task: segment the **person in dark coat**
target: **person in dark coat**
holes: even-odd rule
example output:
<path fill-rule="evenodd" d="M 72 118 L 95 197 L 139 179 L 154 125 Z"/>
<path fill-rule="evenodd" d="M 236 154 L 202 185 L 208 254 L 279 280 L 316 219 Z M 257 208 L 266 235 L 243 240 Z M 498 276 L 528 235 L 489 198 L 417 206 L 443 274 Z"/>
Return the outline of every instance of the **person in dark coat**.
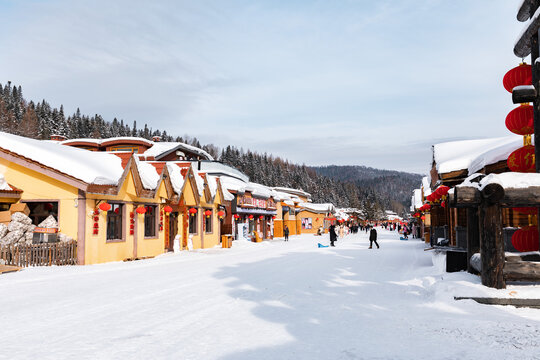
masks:
<path fill-rule="evenodd" d="M 285 237 L 284 241 L 288 241 L 289 237 L 289 229 L 287 225 L 285 225 L 285 227 L 283 231 L 284 231 L 284 239 Z"/>
<path fill-rule="evenodd" d="M 370 239 L 370 244 L 369 249 L 373 248 L 372 247 L 373 241 L 376 245 L 378 249 L 379 248 L 379 244 L 377 242 L 377 232 L 374 227 L 370 230 L 369 241 Z"/>
<path fill-rule="evenodd" d="M 333 224 L 332 224 L 331 225 L 329 228 L 330 241 L 330 245 L 333 247 L 335 246 L 334 244 L 335 240 L 336 242 L 337 236 L 335 229 L 335 225 Z"/>

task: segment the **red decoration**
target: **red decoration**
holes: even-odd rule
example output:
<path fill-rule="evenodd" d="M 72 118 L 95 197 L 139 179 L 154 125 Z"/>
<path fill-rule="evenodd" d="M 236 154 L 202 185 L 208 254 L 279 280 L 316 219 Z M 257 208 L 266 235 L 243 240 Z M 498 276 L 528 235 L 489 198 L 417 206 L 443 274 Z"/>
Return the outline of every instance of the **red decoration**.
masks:
<path fill-rule="evenodd" d="M 272 220 L 275 220 L 276 218 L 276 216 L 272 216 Z M 318 220 L 318 219 L 319 218 L 315 219 Z"/>
<path fill-rule="evenodd" d="M 94 228 L 96 229 L 99 228 L 99 225 L 96 221 L 94 224 Z"/>
<path fill-rule="evenodd" d="M 144 214 L 148 211 L 147 210 L 146 208 L 141 206 L 142 207 L 137 207 L 136 210 L 137 213 L 140 214 Z"/>
<path fill-rule="evenodd" d="M 240 217 L 240 215 L 236 214 L 233 215 L 234 219 L 238 220 Z"/>
<path fill-rule="evenodd" d="M 206 210 L 204 213 L 204 214 L 206 217 L 210 217 L 212 215 L 212 211 L 210 210 Z"/>
<path fill-rule="evenodd" d="M 130 212 L 130 218 L 133 219 L 134 217 L 134 212 Z"/>
<path fill-rule="evenodd" d="M 109 211 L 111 209 L 111 205 L 109 203 L 105 202 L 99 205 L 99 209 L 103 211 Z"/>
<path fill-rule="evenodd" d="M 512 236 L 512 244 L 519 252 L 538 251 L 539 249 L 539 245 L 538 228 L 535 226 L 528 226 L 517 230 Z"/>
<path fill-rule="evenodd" d="M 534 133 L 534 128 L 533 107 L 527 103 L 525 103 L 511 111 L 507 116 L 505 123 L 508 130 L 516 134 L 521 135 L 526 135 Z"/>
<path fill-rule="evenodd" d="M 132 229 L 130 229 L 130 235 L 134 235 L 134 230 Z"/>
<path fill-rule="evenodd" d="M 438 197 L 441 197 L 447 195 L 447 194 L 450 189 L 450 187 L 443 185 L 439 186 L 435 192 Z"/>
<path fill-rule="evenodd" d="M 222 217 L 226 214 L 225 213 L 223 210 L 219 210 L 221 211 L 218 211 L 217 215 L 220 217 Z"/>
<path fill-rule="evenodd" d="M 260 217 L 259 215 L 259 220 L 263 220 L 264 218 L 265 217 L 261 215 Z"/>
<path fill-rule="evenodd" d="M 95 216 L 94 216 L 93 220 L 95 221 L 99 221 L 99 217 Z"/>
<path fill-rule="evenodd" d="M 168 214 L 172 212 L 173 210 L 171 206 L 167 205 L 163 208 L 163 211 Z"/>
<path fill-rule="evenodd" d="M 446 202 L 444 201 L 441 202 L 441 207 L 445 208 L 446 206 Z"/>
<path fill-rule="evenodd" d="M 530 145 L 526 145 L 518 149 L 511 153 L 507 160 L 507 164 L 511 171 L 518 172 L 522 172 L 527 173 L 536 171 L 535 164 L 535 157 L 534 159 L 535 150 L 534 146 Z"/>
<path fill-rule="evenodd" d="M 424 208 L 423 211 L 429 211 L 431 209 L 431 205 L 430 204 L 426 204 L 422 207 Z"/>
<path fill-rule="evenodd" d="M 512 210 L 516 211 L 523 214 L 531 215 L 535 215 L 538 213 L 538 209 L 534 207 L 519 207 L 515 208 L 512 208 Z"/>
<path fill-rule="evenodd" d="M 425 216 L 421 216 L 421 220 L 425 220 Z"/>
<path fill-rule="evenodd" d="M 100 211 L 98 209 L 94 209 L 93 215 L 99 215 Z"/>
<path fill-rule="evenodd" d="M 414 217 L 420 217 L 420 212 L 419 214 L 418 212 L 414 214 Z"/>
<path fill-rule="evenodd" d="M 94 229 L 93 231 L 93 235 L 98 235 L 99 232 L 98 229 Z"/>
<path fill-rule="evenodd" d="M 521 63 L 520 65 L 512 69 L 505 74 L 503 80 L 503 84 L 505 89 L 511 93 L 514 87 L 524 85 L 532 85 L 532 66 L 524 63 Z"/>
<path fill-rule="evenodd" d="M 254 216 L 253 215 L 249 215 L 248 217 L 250 220 L 254 218 Z"/>
<path fill-rule="evenodd" d="M 189 213 L 192 217 L 193 216 L 199 211 L 195 208 L 191 208 L 189 209 Z"/>

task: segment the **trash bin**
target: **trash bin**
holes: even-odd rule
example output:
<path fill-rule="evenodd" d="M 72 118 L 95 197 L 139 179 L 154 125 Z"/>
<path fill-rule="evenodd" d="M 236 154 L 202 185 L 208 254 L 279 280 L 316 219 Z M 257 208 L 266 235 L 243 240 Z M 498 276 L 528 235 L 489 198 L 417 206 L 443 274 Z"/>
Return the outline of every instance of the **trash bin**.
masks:
<path fill-rule="evenodd" d="M 222 248 L 231 248 L 232 244 L 232 235 L 222 235 L 221 238 L 222 244 Z"/>

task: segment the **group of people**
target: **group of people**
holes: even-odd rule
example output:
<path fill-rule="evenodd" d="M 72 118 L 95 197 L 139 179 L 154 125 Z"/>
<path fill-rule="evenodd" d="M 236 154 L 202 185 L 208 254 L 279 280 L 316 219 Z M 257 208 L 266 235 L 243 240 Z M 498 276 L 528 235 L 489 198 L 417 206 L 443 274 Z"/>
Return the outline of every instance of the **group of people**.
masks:
<path fill-rule="evenodd" d="M 374 242 L 378 249 L 380 247 L 377 241 L 377 232 L 374 226 L 372 225 L 368 225 L 365 227 L 367 232 L 369 228 L 369 236 L 370 244 L 369 249 L 373 249 L 372 248 Z M 336 225 L 332 224 L 329 228 L 330 244 L 330 246 L 335 247 L 334 243 L 337 241 Z M 356 228 L 356 232 L 358 232 L 358 225 Z"/>

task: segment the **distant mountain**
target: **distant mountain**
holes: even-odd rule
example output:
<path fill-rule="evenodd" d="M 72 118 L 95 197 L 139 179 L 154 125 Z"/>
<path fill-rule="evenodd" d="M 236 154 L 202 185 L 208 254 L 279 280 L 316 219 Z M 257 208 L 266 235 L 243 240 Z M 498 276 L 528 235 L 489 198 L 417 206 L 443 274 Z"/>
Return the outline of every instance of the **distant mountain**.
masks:
<path fill-rule="evenodd" d="M 311 167 L 319 174 L 340 181 L 354 183 L 360 188 L 375 193 L 386 208 L 400 212 L 409 206 L 413 190 L 418 187 L 422 179 L 422 175 L 398 171 L 377 169 L 363 166 L 341 166 L 332 165 L 328 166 Z"/>

